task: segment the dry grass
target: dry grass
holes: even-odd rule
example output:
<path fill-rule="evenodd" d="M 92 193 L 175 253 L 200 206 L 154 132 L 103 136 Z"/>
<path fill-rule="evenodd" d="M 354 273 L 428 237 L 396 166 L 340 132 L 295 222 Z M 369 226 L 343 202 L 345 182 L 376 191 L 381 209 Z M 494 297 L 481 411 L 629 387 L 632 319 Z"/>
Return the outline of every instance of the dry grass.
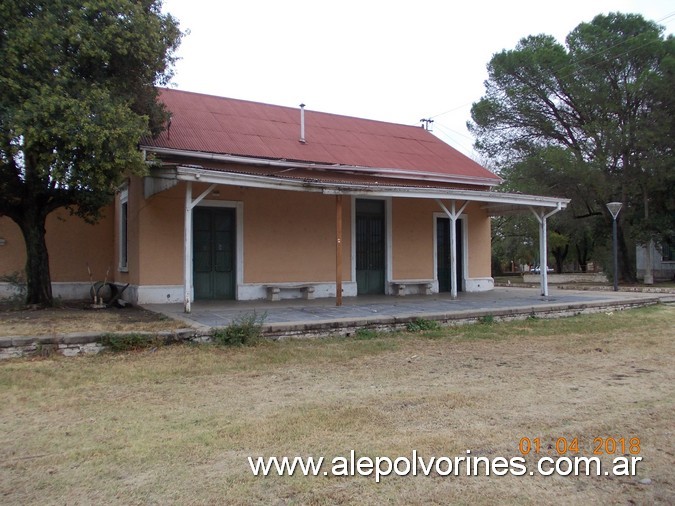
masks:
<path fill-rule="evenodd" d="M 659 307 L 551 321 L 537 320 L 363 339 L 331 339 L 266 343 L 253 348 L 218 348 L 206 346 L 175 346 L 147 352 L 68 359 L 12 360 L 0 364 L 0 427 L 0 496 L 3 504 L 500 504 L 621 504 L 674 503 L 675 497 L 673 422 L 675 416 L 674 307 Z M 255 478 L 248 469 L 247 456 L 346 456 L 352 448 L 361 456 L 409 456 L 414 448 L 422 456 L 464 456 L 467 449 L 480 456 L 517 456 L 518 441 L 524 436 L 543 438 L 578 437 L 582 456 L 590 456 L 594 436 L 641 437 L 643 460 L 637 477 L 389 477 L 376 484 L 372 478 L 302 477 Z M 645 477 L 653 481 L 645 486 L 637 482 Z"/>
<path fill-rule="evenodd" d="M 89 308 L 88 303 L 81 301 L 70 301 L 59 307 L 32 310 L 28 309 L 18 310 L 8 304 L 0 305 L 0 337 L 13 336 L 34 336 L 63 334 L 79 332 L 126 332 L 143 331 L 152 332 L 184 328 L 187 324 L 135 307 L 127 307 L 123 309 L 114 308 L 95 310 Z"/>

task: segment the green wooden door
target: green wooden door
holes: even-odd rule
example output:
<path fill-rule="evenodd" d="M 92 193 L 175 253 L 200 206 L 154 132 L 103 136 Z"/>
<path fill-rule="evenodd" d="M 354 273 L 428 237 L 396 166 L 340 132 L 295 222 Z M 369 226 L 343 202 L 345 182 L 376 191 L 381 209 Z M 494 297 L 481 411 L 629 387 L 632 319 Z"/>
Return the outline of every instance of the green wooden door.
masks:
<path fill-rule="evenodd" d="M 439 292 L 451 292 L 451 287 L 450 228 L 450 218 L 437 218 L 437 277 L 439 285 Z M 463 267 L 463 257 L 462 252 L 463 248 L 462 241 L 462 220 L 456 220 L 456 231 L 457 271 L 456 275 L 458 291 L 463 291 L 462 277 Z"/>
<path fill-rule="evenodd" d="M 386 242 L 385 225 L 385 213 L 384 200 L 356 200 L 355 226 L 356 240 L 356 277 L 358 294 L 383 294 L 385 290 L 385 246 Z"/>
<path fill-rule="evenodd" d="M 235 299 L 236 275 L 236 231 L 235 210 L 230 208 L 218 208 L 196 207 L 193 212 L 193 278 L 195 299 Z"/>

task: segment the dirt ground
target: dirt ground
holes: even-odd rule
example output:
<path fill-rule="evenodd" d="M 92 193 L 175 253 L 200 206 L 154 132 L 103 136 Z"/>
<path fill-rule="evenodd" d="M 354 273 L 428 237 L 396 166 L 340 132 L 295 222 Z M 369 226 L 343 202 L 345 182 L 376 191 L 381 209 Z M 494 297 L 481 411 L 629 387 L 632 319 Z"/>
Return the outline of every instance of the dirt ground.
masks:
<path fill-rule="evenodd" d="M 90 301 L 65 301 L 57 307 L 42 309 L 18 309 L 16 305 L 5 302 L 0 304 L 0 337 L 15 336 L 36 336 L 62 334 L 78 332 L 150 331 L 172 330 L 186 327 L 185 323 L 176 321 L 161 315 L 133 306 L 122 308 L 90 309 Z"/>
<path fill-rule="evenodd" d="M 673 421 L 675 417 L 675 306 L 663 306 L 554 320 L 532 320 L 502 324 L 479 324 L 420 333 L 270 342 L 253 347 L 229 348 L 179 345 L 138 352 L 73 358 L 13 359 L 0 363 L 0 501 L 4 504 L 326 504 L 675 504 Z M 562 455 L 592 457 L 597 441 L 640 439 L 638 448 L 611 448 L 602 455 L 603 465 L 636 449 L 641 459 L 634 476 L 543 476 L 389 475 L 376 484 L 374 476 L 253 476 L 247 457 L 348 457 L 352 449 L 358 457 L 411 457 L 413 451 L 424 458 L 448 456 L 518 457 L 523 438 L 541 440 L 540 453 L 526 456 L 529 470 L 540 456 L 557 457 L 556 442 L 577 440 L 578 449 Z"/>

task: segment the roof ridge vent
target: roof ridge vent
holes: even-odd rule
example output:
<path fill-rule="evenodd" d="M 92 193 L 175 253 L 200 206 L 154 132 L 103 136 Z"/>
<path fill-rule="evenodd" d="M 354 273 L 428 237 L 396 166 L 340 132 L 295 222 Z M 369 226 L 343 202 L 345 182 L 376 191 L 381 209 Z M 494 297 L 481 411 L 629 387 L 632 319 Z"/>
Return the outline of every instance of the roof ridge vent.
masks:
<path fill-rule="evenodd" d="M 303 144 L 306 144 L 305 133 L 305 116 L 304 111 L 305 105 L 306 104 L 302 103 L 298 106 L 300 107 L 300 135 L 299 142 Z"/>

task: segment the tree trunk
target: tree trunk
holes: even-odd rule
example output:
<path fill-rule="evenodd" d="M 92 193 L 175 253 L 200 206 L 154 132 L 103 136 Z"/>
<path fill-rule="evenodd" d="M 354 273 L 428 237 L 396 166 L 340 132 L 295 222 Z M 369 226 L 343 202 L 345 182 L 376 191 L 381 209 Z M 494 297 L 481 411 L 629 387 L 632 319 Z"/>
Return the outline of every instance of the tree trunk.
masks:
<path fill-rule="evenodd" d="M 566 244 L 564 248 L 554 248 L 553 253 L 555 259 L 556 265 L 556 273 L 561 274 L 563 269 L 563 265 L 564 261 L 568 254 L 569 250 L 569 244 Z"/>
<path fill-rule="evenodd" d="M 588 263 L 587 256 L 588 258 L 587 251 L 588 251 L 584 246 L 583 248 L 578 244 L 575 245 L 577 256 L 577 262 L 582 273 L 587 272 L 587 267 Z"/>
<path fill-rule="evenodd" d="M 26 303 L 30 305 L 51 306 L 53 302 L 48 252 L 45 239 L 46 231 L 45 226 L 46 216 L 37 210 L 27 209 L 19 225 L 25 241 L 27 258 L 25 271 L 27 292 Z"/>

